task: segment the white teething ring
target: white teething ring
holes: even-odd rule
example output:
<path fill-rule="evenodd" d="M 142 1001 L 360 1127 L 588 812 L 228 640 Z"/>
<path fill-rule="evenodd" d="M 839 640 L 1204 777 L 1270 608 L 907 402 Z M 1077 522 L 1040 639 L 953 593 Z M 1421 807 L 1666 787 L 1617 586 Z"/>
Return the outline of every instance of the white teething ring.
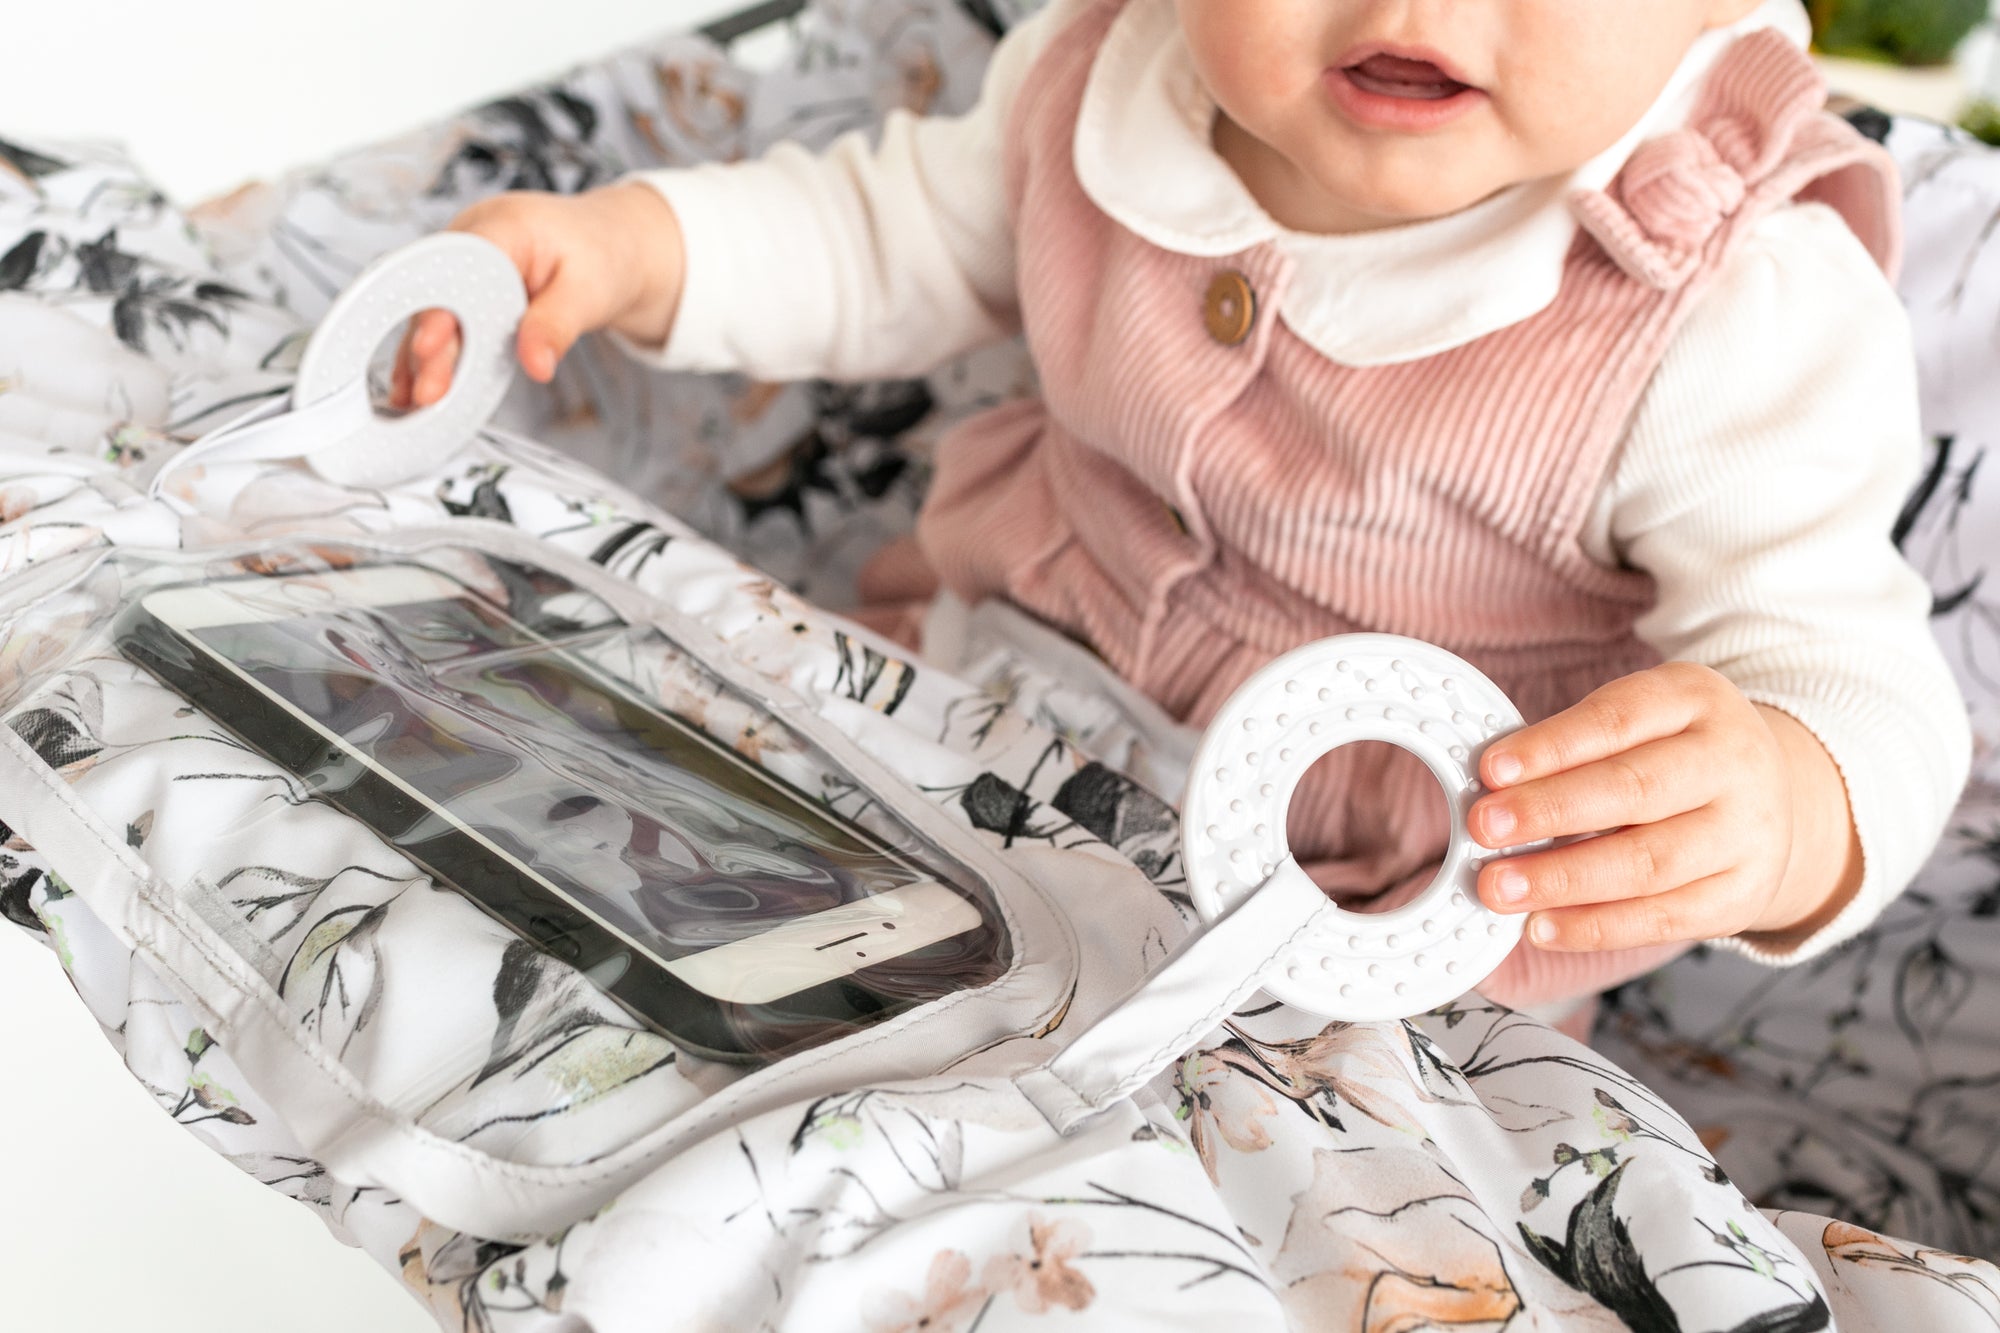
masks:
<path fill-rule="evenodd" d="M 1372 915 L 1343 911 L 1329 901 L 1305 935 L 1272 963 L 1263 986 L 1273 997 L 1328 1018 L 1367 1021 L 1408 1017 L 1450 1001 L 1487 978 L 1519 941 L 1526 917 L 1497 915 L 1481 905 L 1474 888 L 1479 867 L 1502 854 L 1477 845 L 1466 832 L 1466 813 L 1482 790 L 1476 778 L 1478 757 L 1490 741 L 1522 726 L 1522 717 L 1497 686 L 1463 660 L 1433 645 L 1398 636 L 1370 634 L 1332 638 L 1292 652 L 1259 671 L 1224 705 L 1197 749 L 1183 806 L 1183 849 L 1191 895 L 1202 918 L 1212 922 L 1275 876 L 1304 876 L 1290 852 L 1284 824 L 1292 795 L 1309 767 L 1336 747 L 1364 740 L 1385 741 L 1411 751 L 1438 777 L 1451 811 L 1451 840 L 1438 875 L 1421 896 L 1392 911 Z"/>
<path fill-rule="evenodd" d="M 528 301 L 517 269 L 499 248 L 473 235 L 446 232 L 430 236 L 379 258 L 342 292 L 310 339 L 300 365 L 291 403 L 299 410 L 349 390 L 366 376 L 371 358 L 385 336 L 423 309 L 444 308 L 459 318 L 462 347 L 449 391 L 440 402 L 398 418 L 375 416 L 355 430 L 312 450 L 307 459 L 318 474 L 343 486 L 389 486 L 438 467 L 485 426 L 506 393 L 513 371 L 514 336 Z"/>

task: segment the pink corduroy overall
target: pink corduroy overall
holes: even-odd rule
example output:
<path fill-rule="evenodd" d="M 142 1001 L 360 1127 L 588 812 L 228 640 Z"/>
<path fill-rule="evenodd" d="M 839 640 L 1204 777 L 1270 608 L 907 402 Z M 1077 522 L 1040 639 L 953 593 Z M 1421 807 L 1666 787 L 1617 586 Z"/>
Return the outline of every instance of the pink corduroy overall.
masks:
<path fill-rule="evenodd" d="M 918 543 L 943 584 L 968 601 L 1001 596 L 1084 642 L 1181 720 L 1202 725 L 1249 674 L 1278 654 L 1318 638 L 1356 631 L 1394 632 L 1438 643 L 1477 665 L 1538 721 L 1615 678 L 1660 660 L 1632 631 L 1656 594 L 1643 570 L 1602 568 L 1580 549 L 1580 533 L 1634 412 L 1668 346 L 1757 219 L 1796 200 L 1833 204 L 1886 268 L 1898 244 L 1897 192 L 1888 155 L 1823 109 L 1824 85 L 1806 57 L 1773 32 L 1741 38 L 1710 76 L 1687 127 L 1642 145 L 1609 189 L 1573 200 L 1581 226 L 1555 303 L 1526 321 L 1421 361 L 1365 369 L 1336 364 L 1306 345 L 1277 319 L 1291 266 L 1271 243 L 1220 260 L 1172 253 L 1142 240 L 1097 209 L 1078 182 L 1072 151 L 1088 73 L 1121 4 L 1108 0 L 1049 45 L 1019 94 L 1005 148 L 1023 320 L 1043 394 L 972 419 L 941 444 L 934 487 L 919 519 Z M 1446 846 L 1445 805 L 1429 772 L 1404 753 L 1368 746 L 1334 752 L 1299 788 L 1290 819 L 1296 853 L 1330 889 L 1363 896 L 1425 878 Z M 1540 1004 L 1595 992 L 1658 965 L 1674 950 L 1558 956 L 1523 945 L 1482 989 L 1506 1004 Z M 1239 274 L 1254 298 L 1241 341 L 1224 341 L 1204 302 L 1219 273 Z"/>

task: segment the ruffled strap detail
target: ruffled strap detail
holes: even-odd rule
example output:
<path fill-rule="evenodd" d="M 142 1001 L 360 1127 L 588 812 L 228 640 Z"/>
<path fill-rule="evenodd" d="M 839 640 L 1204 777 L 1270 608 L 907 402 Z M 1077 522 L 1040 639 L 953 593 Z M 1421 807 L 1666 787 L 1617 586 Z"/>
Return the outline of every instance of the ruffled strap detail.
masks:
<path fill-rule="evenodd" d="M 1717 66 L 1687 127 L 1641 144 L 1607 190 L 1579 191 L 1570 201 L 1578 221 L 1622 270 L 1636 280 L 1663 292 L 1682 288 L 1705 266 L 1715 237 L 1747 207 L 1759 214 L 1794 200 L 1824 202 L 1839 211 L 1882 268 L 1893 277 L 1901 250 L 1900 196 L 1894 164 L 1887 152 L 1825 109 L 1826 85 L 1812 62 L 1783 36 L 1768 29 L 1740 39 Z"/>

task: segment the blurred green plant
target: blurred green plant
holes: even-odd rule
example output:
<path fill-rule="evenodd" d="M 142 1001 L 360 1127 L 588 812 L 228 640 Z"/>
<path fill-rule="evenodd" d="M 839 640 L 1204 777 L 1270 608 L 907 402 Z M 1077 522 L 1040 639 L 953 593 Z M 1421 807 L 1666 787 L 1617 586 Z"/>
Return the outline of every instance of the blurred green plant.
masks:
<path fill-rule="evenodd" d="M 1933 65 L 1948 62 L 1961 41 L 1988 16 L 1988 0 L 1807 0 L 1818 49 L 1830 55 L 1890 61 L 1910 65 Z"/>
<path fill-rule="evenodd" d="M 1962 116 L 1960 122 L 1961 127 L 1988 144 L 2000 146 L 2000 103 L 1983 99 L 1973 103 Z"/>

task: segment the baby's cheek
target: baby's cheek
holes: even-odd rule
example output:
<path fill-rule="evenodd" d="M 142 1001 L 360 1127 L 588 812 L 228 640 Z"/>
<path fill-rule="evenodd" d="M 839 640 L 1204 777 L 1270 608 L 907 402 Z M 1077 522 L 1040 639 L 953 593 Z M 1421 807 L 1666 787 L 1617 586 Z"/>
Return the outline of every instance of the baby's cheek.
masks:
<path fill-rule="evenodd" d="M 1181 28 L 1204 85 L 1230 118 L 1253 128 L 1294 99 L 1315 94 L 1328 39 L 1324 6 L 1296 4 L 1291 0 L 1177 0 Z"/>
<path fill-rule="evenodd" d="M 1519 162 L 1519 180 L 1568 174 L 1609 149 L 1635 127 L 1655 103 L 1707 24 L 1708 12 L 1733 4 L 1755 9 L 1757 0 L 1481 0 L 1480 9 L 1493 8 L 1506 27 L 1495 54 L 1496 117 Z"/>

